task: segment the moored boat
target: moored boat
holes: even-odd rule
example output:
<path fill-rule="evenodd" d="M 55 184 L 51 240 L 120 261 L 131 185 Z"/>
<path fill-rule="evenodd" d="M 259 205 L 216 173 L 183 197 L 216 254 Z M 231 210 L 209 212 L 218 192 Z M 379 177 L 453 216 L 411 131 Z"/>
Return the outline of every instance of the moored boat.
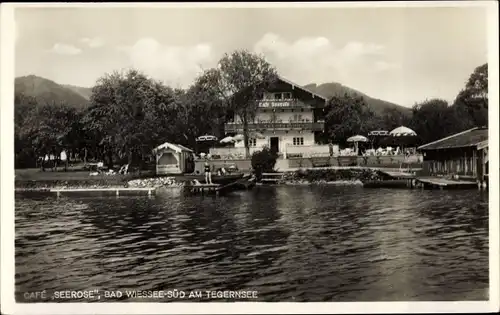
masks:
<path fill-rule="evenodd" d="M 220 175 L 212 175 L 212 183 L 216 184 L 225 185 L 241 179 L 244 177 L 244 173 L 235 173 L 237 174 L 232 173 L 234 174 Z M 197 180 L 204 184 L 205 181 L 205 175 L 203 174 L 185 174 L 185 178 L 192 180 Z"/>

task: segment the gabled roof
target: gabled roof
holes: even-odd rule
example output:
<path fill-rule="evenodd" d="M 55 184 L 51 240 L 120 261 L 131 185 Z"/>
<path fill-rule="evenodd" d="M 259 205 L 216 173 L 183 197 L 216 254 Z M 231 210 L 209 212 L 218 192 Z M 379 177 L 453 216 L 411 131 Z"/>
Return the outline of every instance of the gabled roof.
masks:
<path fill-rule="evenodd" d="M 328 101 L 329 100 L 325 97 L 310 90 L 289 80 L 283 77 L 278 75 L 278 79 L 292 86 L 292 88 L 298 88 L 304 91 L 313 95 L 313 97 L 317 97 L 326 101 Z"/>
<path fill-rule="evenodd" d="M 418 147 L 418 150 L 434 150 L 454 148 L 472 147 L 483 148 L 487 146 L 488 134 L 488 128 L 480 128 L 476 127 L 444 138 Z"/>
<path fill-rule="evenodd" d="M 174 151 L 178 153 L 185 152 L 194 152 L 194 151 L 190 149 L 178 144 L 174 144 L 167 142 L 166 142 L 153 149 L 153 152 L 157 152 L 161 150 L 168 149 L 174 150 Z"/>

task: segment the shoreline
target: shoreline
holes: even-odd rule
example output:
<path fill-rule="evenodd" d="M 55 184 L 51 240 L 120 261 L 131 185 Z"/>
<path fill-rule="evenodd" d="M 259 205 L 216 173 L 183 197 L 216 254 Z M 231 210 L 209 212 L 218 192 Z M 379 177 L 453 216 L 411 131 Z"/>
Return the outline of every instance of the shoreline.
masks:
<path fill-rule="evenodd" d="M 43 185 L 38 186 L 36 185 L 29 185 L 32 187 L 26 187 L 22 185 L 16 185 L 15 192 L 49 192 L 55 189 L 80 189 L 119 188 L 142 188 L 165 189 L 182 188 L 186 185 L 182 183 L 175 183 L 177 184 L 165 185 L 49 185 L 51 186 Z M 258 183 L 257 186 L 363 186 L 363 182 L 359 180 L 339 180 L 335 181 L 318 181 L 314 182 L 300 181 L 285 181 L 280 184 L 266 184 Z"/>
<path fill-rule="evenodd" d="M 15 191 L 50 191 L 50 189 L 81 188 L 160 188 L 183 187 L 190 179 L 182 175 L 162 176 L 152 176 L 149 174 L 141 178 L 126 176 L 121 177 L 117 176 L 109 176 L 94 178 L 90 177 L 60 178 L 52 178 L 38 175 L 39 178 L 19 178 L 15 180 Z M 366 168 L 358 168 L 354 167 L 347 169 L 302 169 L 294 171 L 283 172 L 283 179 L 279 185 L 294 186 L 317 186 L 326 185 L 349 186 L 363 186 L 364 181 L 383 179 L 381 173 L 377 170 Z"/>
<path fill-rule="evenodd" d="M 338 180 L 336 181 L 319 181 L 315 182 L 299 181 L 286 181 L 281 185 L 290 186 L 332 186 L 330 185 L 337 186 L 363 186 L 363 182 L 359 180 Z"/>

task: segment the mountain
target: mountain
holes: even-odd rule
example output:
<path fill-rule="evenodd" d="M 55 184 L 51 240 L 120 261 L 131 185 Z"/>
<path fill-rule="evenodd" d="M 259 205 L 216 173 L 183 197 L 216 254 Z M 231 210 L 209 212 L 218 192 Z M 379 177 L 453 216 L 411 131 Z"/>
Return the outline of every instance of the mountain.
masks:
<path fill-rule="evenodd" d="M 76 92 L 74 90 L 47 79 L 33 75 L 26 76 L 15 78 L 15 93 L 33 97 L 40 101 L 44 101 L 48 103 L 54 102 L 57 103 L 64 103 L 71 107 L 82 108 L 88 106 L 89 102 L 87 98 Z"/>
<path fill-rule="evenodd" d="M 341 96 L 347 93 L 348 95 L 353 96 L 359 96 L 363 97 L 368 107 L 378 114 L 382 114 L 386 109 L 395 109 L 410 115 L 411 109 L 406 107 L 382 100 L 371 97 L 363 93 L 351 88 L 335 82 L 331 82 L 329 83 L 325 83 L 318 85 L 314 83 L 306 85 L 304 87 L 314 92 L 327 98 L 330 98 L 334 96 Z"/>
<path fill-rule="evenodd" d="M 15 93 L 23 93 L 24 95 L 36 97 L 37 99 L 49 102 L 63 102 L 73 107 L 82 108 L 88 106 L 92 90 L 91 88 L 81 87 L 70 85 L 62 85 L 47 79 L 33 75 L 19 77 L 15 79 Z M 395 109 L 407 114 L 411 114 L 411 109 L 389 102 L 371 97 L 363 93 L 351 88 L 335 82 L 319 84 L 310 84 L 303 86 L 316 93 L 329 98 L 335 95 L 343 95 L 346 93 L 353 96 L 362 96 L 370 109 L 376 113 L 381 114 L 386 109 Z"/>
<path fill-rule="evenodd" d="M 77 93 L 86 99 L 89 100 L 92 93 L 92 88 L 82 87 L 70 85 L 62 85 L 65 87 Z"/>

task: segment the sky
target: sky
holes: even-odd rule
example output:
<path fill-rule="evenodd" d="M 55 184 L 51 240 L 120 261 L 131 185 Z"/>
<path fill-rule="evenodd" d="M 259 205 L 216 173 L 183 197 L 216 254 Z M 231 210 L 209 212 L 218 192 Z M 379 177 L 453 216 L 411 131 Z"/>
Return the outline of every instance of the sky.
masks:
<path fill-rule="evenodd" d="M 406 106 L 431 98 L 441 98 L 452 102 L 474 69 L 487 61 L 487 22 L 486 9 L 466 7 L 430 8 L 223 8 L 67 8 L 17 8 L 15 12 L 15 75 L 20 76 L 33 74 L 50 79 L 58 83 L 90 87 L 104 74 L 116 70 L 135 68 L 173 87 L 188 87 L 201 71 L 215 66 L 224 53 L 229 53 L 237 49 L 245 49 L 261 54 L 277 69 L 279 74 L 298 84 L 337 82 L 358 90 L 370 96 Z"/>

